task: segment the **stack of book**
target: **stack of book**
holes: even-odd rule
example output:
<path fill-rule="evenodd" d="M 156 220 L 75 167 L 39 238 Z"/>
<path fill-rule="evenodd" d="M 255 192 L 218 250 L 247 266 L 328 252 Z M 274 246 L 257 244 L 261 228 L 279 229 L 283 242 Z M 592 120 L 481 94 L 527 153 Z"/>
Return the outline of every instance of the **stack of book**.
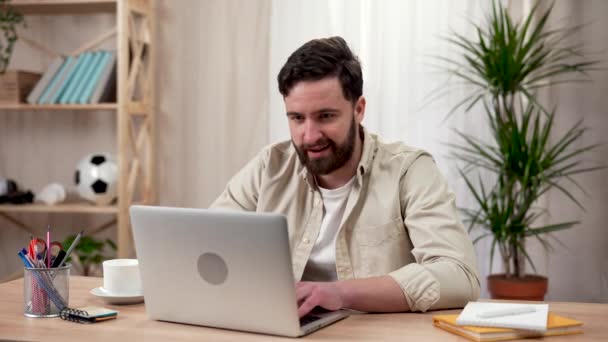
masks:
<path fill-rule="evenodd" d="M 27 97 L 27 102 L 31 104 L 94 104 L 104 102 L 113 102 L 116 98 L 116 51 L 101 51 L 88 51 L 76 56 L 58 57 L 52 62 L 40 80 Z"/>
<path fill-rule="evenodd" d="M 469 302 L 460 315 L 433 315 L 433 323 L 436 327 L 467 338 L 474 341 L 501 341 L 537 337 L 578 334 L 583 332 L 582 327 L 583 323 L 577 320 L 565 317 L 549 312 L 548 304 L 495 303 Z"/>

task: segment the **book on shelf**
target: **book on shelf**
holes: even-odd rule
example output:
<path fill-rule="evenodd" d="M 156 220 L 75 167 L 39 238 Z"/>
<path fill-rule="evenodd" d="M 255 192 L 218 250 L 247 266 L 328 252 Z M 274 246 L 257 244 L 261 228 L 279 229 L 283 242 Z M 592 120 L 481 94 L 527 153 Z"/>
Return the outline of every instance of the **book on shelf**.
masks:
<path fill-rule="evenodd" d="M 92 52 L 85 52 L 79 56 L 77 65 L 75 67 L 65 83 L 64 84 L 63 88 L 60 92 L 59 97 L 51 103 L 67 104 L 70 97 L 75 91 L 77 85 L 79 81 L 84 75 L 85 69 L 92 58 Z"/>
<path fill-rule="evenodd" d="M 63 79 L 58 83 L 56 91 L 51 94 L 47 101 L 47 104 L 58 104 L 61 97 L 66 91 L 71 81 L 79 70 L 85 61 L 86 56 L 80 55 L 75 57 L 74 62 L 72 67 L 67 70 Z"/>
<path fill-rule="evenodd" d="M 117 72 L 116 68 L 117 64 L 117 55 L 116 51 L 109 51 L 109 57 L 101 72 L 99 79 L 95 86 L 88 103 L 95 104 L 106 102 L 116 102 L 116 82 Z"/>
<path fill-rule="evenodd" d="M 90 81 L 91 83 L 91 74 L 102 56 L 102 51 L 97 51 L 99 52 L 94 52 L 89 62 L 84 69 L 82 77 L 78 81 L 77 86 L 76 84 L 75 90 L 68 100 L 68 103 L 74 104 L 78 102 L 77 101 L 83 90 Z"/>
<path fill-rule="evenodd" d="M 459 315 L 455 314 L 447 315 L 437 315 L 433 316 L 433 325 L 448 332 L 461 336 L 473 341 L 502 341 L 527 338 L 536 337 L 545 337 L 563 335 L 579 334 L 583 332 L 582 326 L 583 322 L 562 316 L 549 312 L 547 322 L 547 330 L 543 332 L 528 330 L 504 328 L 458 325 L 456 321 Z"/>
<path fill-rule="evenodd" d="M 30 104 L 34 104 L 37 103 L 43 92 L 63 65 L 66 59 L 61 56 L 57 56 L 51 63 L 40 79 L 32 90 L 28 95 L 26 102 Z"/>
<path fill-rule="evenodd" d="M 74 56 L 69 56 L 65 61 L 57 73 L 55 74 L 50 83 L 43 92 L 41 96 L 38 100 L 38 104 L 50 104 L 49 100 L 54 94 L 65 80 L 66 76 L 71 70 L 74 66 L 76 59 Z"/>
<path fill-rule="evenodd" d="M 116 62 L 117 56 L 116 51 L 105 51 L 101 50 L 94 52 L 85 52 L 77 56 L 59 57 L 53 60 L 42 78 L 28 96 L 28 103 L 35 104 L 97 104 L 103 102 L 111 102 L 116 101 Z"/>
<path fill-rule="evenodd" d="M 94 65 L 91 69 L 88 79 L 88 81 L 82 88 L 77 97 L 75 97 L 73 103 L 84 104 L 88 103 L 93 91 L 94 86 L 99 82 L 99 78 L 102 70 L 109 57 L 109 52 L 105 51 L 100 51 L 99 53 L 98 60 L 94 64 Z"/>

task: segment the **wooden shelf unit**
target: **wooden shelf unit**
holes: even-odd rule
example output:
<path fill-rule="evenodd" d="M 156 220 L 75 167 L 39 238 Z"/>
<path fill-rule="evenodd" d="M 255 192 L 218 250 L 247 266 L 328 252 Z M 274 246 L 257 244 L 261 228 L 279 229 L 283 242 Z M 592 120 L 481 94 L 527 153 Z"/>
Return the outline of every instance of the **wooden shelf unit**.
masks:
<path fill-rule="evenodd" d="M 32 104 L 0 104 L 0 110 L 7 111 L 73 111 L 73 110 L 82 111 L 115 110 L 119 107 L 116 103 L 102 103 L 100 104 L 87 104 L 83 105 L 77 104 L 67 104 L 63 105 L 55 104 L 42 105 Z"/>
<path fill-rule="evenodd" d="M 24 15 L 58 15 L 81 14 L 112 13 L 116 13 L 117 1 L 123 1 L 121 0 L 14 0 L 10 3 Z"/>
<path fill-rule="evenodd" d="M 98 206 L 82 203 L 68 203 L 51 206 L 39 204 L 15 205 L 0 205 L 0 216 L 29 232 L 34 230 L 10 214 L 15 213 L 106 214 L 116 215 L 110 222 L 86 232 L 94 234 L 115 224 L 117 228 L 117 253 L 119 258 L 135 256 L 128 210 L 131 204 L 156 204 L 155 170 L 156 156 L 155 132 L 156 128 L 154 71 L 156 66 L 154 45 L 155 13 L 154 0 L 14 0 L 9 3 L 25 15 L 72 15 L 113 13 L 117 19 L 112 31 L 68 54 L 74 55 L 96 47 L 108 38 L 115 35 L 117 43 L 117 102 L 81 105 L 32 105 L 28 104 L 0 105 L 0 113 L 14 111 L 48 111 L 52 112 L 73 111 L 112 111 L 117 117 L 117 149 L 116 154 L 119 172 L 118 185 L 118 200 L 115 206 Z"/>
<path fill-rule="evenodd" d="M 0 205 L 0 212 L 41 213 L 87 213 L 110 214 L 114 214 L 118 213 L 118 207 L 110 205 L 108 206 L 99 206 L 83 203 L 70 203 L 66 204 L 62 203 L 55 205 L 34 204 L 14 205 L 8 205 L 4 204 Z"/>

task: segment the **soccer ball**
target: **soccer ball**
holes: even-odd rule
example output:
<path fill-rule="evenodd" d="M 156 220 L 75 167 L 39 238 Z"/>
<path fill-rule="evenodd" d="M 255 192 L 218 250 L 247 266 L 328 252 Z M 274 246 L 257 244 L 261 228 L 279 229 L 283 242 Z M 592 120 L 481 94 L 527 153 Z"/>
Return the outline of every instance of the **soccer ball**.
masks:
<path fill-rule="evenodd" d="M 98 205 L 108 205 L 117 198 L 117 190 L 118 168 L 114 159 L 109 153 L 95 153 L 86 156 L 78 163 L 75 175 L 75 180 L 78 194 L 83 198 Z"/>

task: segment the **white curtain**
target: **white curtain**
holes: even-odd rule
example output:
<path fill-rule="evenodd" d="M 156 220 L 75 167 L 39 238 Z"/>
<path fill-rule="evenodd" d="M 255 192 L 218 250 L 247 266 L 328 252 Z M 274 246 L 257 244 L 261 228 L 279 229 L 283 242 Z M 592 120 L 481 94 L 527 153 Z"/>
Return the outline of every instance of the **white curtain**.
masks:
<path fill-rule="evenodd" d="M 384 1 L 362 0 L 318 0 L 312 1 L 282 0 L 272 2 L 270 41 L 270 92 L 269 141 L 273 142 L 290 138 L 282 98 L 277 88 L 276 76 L 290 53 L 311 39 L 338 35 L 344 38 L 361 60 L 364 80 L 364 95 L 368 101 L 364 125 L 371 131 L 379 134 L 387 141 L 400 140 L 411 146 L 422 148 L 432 153 L 451 187 L 456 192 L 459 206 L 471 206 L 467 190 L 458 173 L 454 161 L 448 158 L 450 151 L 446 143 L 458 142 L 452 128 L 465 129 L 470 134 L 484 135 L 487 126 L 481 122 L 482 114 L 473 112 L 466 114 L 461 110 L 446 120 L 447 115 L 455 104 L 466 95 L 468 89 L 461 87 L 445 88 L 448 74 L 440 69 L 445 63 L 430 56 L 439 56 L 451 59 L 459 59 L 460 54 L 443 39 L 453 31 L 466 36 L 474 34 L 471 22 L 481 22 L 491 2 L 481 0 Z M 487 297 L 485 286 L 485 277 L 488 272 L 488 242 L 477 245 L 478 262 L 482 280 L 483 296 Z M 445 94 L 436 100 L 431 97 L 440 92 Z"/>

